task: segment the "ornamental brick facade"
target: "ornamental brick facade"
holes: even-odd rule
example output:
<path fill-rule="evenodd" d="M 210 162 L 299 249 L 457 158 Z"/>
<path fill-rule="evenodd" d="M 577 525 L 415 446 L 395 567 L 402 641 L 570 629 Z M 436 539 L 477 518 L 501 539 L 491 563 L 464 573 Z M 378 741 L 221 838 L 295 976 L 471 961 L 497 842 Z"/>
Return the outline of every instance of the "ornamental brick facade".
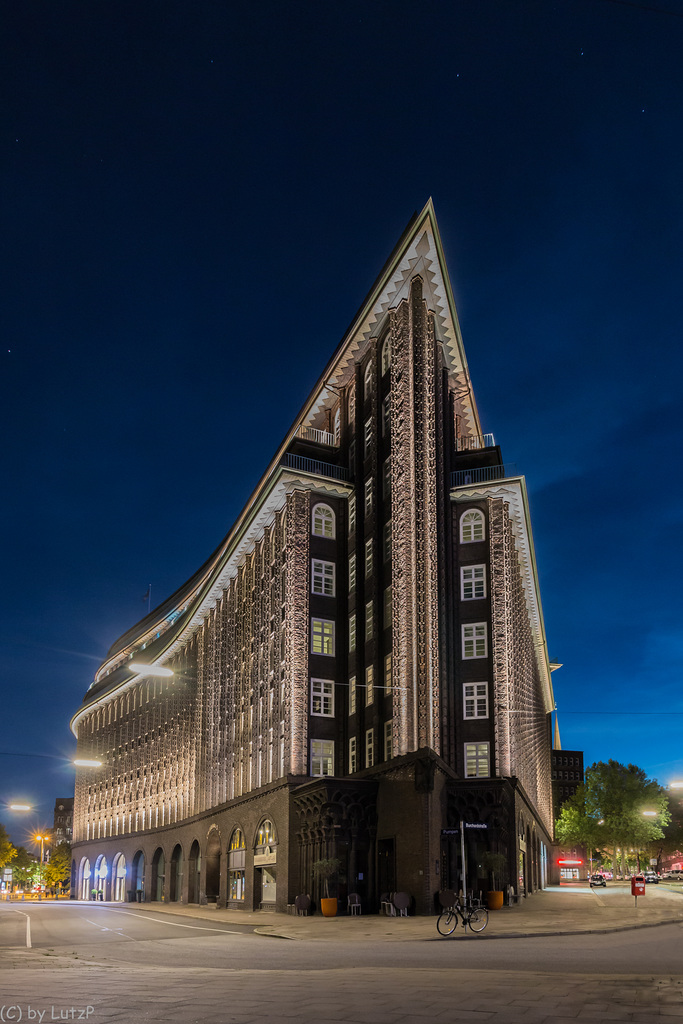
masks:
<path fill-rule="evenodd" d="M 113 645 L 72 721 L 80 755 L 103 763 L 78 772 L 74 816 L 73 895 L 83 898 L 170 900 L 285 911 L 303 893 L 317 902 L 322 893 L 316 862 L 331 858 L 338 863 L 332 883 L 344 910 L 348 893 L 358 892 L 366 910 L 377 909 L 383 892 L 407 891 L 417 912 L 431 913 L 441 888 L 489 888 L 484 852 L 502 852 L 507 865 L 498 880 L 523 894 L 546 884 L 552 829 L 549 722 L 553 701 L 524 478 L 504 463 L 493 438 L 481 431 L 431 201 L 407 229 L 244 510 L 222 545 L 184 586 Z"/>

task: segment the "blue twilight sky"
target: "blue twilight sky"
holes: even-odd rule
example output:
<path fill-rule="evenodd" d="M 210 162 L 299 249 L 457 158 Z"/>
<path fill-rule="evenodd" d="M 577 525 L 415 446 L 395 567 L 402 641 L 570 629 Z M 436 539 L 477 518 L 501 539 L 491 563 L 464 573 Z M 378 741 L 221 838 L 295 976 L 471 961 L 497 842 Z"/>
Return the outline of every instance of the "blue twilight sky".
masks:
<path fill-rule="evenodd" d="M 528 481 L 550 656 L 565 665 L 553 675 L 564 747 L 584 749 L 587 763 L 612 757 L 636 763 L 662 782 L 683 775 L 681 668 L 681 309 L 683 258 L 683 0 L 422 0 L 254 0 L 138 0 L 110 2 L 21 0 L 7 16 L 3 33 L 0 186 L 4 259 L 0 380 L 2 492 L 1 750 L 48 757 L 1 757 L 0 817 L 19 842 L 29 822 L 1 808 L 21 795 L 38 805 L 31 824 L 49 824 L 55 797 L 70 793 L 74 774 L 60 759 L 74 751 L 68 724 L 109 645 L 145 613 L 148 583 L 157 604 L 189 576 L 224 537 L 412 214 L 433 195 L 482 421 Z"/>

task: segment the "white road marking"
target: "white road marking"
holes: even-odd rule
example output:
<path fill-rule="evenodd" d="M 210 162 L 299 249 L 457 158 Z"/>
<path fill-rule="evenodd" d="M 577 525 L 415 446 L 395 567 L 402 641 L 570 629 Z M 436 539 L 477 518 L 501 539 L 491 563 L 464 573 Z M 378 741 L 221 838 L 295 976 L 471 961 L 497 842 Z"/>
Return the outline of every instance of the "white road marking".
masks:
<path fill-rule="evenodd" d="M 167 924 L 168 926 L 184 928 L 195 930 L 201 930 L 213 932 L 217 932 L 223 934 L 242 934 L 237 932 L 232 932 L 227 929 L 219 929 L 194 925 L 187 925 L 168 921 L 164 919 L 158 919 L 152 917 L 146 913 L 141 914 L 107 907 L 103 907 L 102 910 L 106 910 L 110 912 L 132 916 L 142 920 L 150 920 L 159 923 Z"/>

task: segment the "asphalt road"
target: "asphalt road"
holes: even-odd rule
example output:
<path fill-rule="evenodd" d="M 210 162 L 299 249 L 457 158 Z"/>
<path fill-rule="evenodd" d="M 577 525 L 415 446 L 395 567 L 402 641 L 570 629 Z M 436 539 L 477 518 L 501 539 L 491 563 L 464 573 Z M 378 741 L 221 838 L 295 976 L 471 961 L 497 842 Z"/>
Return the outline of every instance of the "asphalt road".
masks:
<path fill-rule="evenodd" d="M 94 905 L 36 904 L 21 909 L 0 905 L 0 1018 L 2 1022 L 72 1020 L 137 1022 L 148 1020 L 245 1024 L 266 1019 L 318 1024 L 333 1021 L 367 1024 L 425 1024 L 432 1021 L 479 1021 L 494 1024 L 560 1024 L 572 1020 L 581 1022 L 683 1020 L 683 925 L 611 933 L 477 942 L 476 935 L 456 941 L 435 939 L 388 943 L 291 941 L 254 934 L 252 925 L 223 925 L 140 911 Z M 25 913 L 30 916 L 31 948 L 27 950 Z"/>

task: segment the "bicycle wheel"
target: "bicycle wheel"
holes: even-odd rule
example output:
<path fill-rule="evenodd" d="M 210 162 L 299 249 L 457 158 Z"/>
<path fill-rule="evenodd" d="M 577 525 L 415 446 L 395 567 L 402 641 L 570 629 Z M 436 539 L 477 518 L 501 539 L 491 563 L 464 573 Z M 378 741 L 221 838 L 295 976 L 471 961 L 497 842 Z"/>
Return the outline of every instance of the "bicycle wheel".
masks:
<path fill-rule="evenodd" d="M 472 911 L 469 917 L 468 923 L 472 931 L 477 932 L 481 932 L 486 928 L 488 921 L 488 910 L 481 908 Z"/>
<path fill-rule="evenodd" d="M 444 936 L 448 936 L 452 934 L 457 925 L 457 914 L 451 910 L 445 910 L 439 917 L 437 921 L 437 929 L 440 934 Z"/>

